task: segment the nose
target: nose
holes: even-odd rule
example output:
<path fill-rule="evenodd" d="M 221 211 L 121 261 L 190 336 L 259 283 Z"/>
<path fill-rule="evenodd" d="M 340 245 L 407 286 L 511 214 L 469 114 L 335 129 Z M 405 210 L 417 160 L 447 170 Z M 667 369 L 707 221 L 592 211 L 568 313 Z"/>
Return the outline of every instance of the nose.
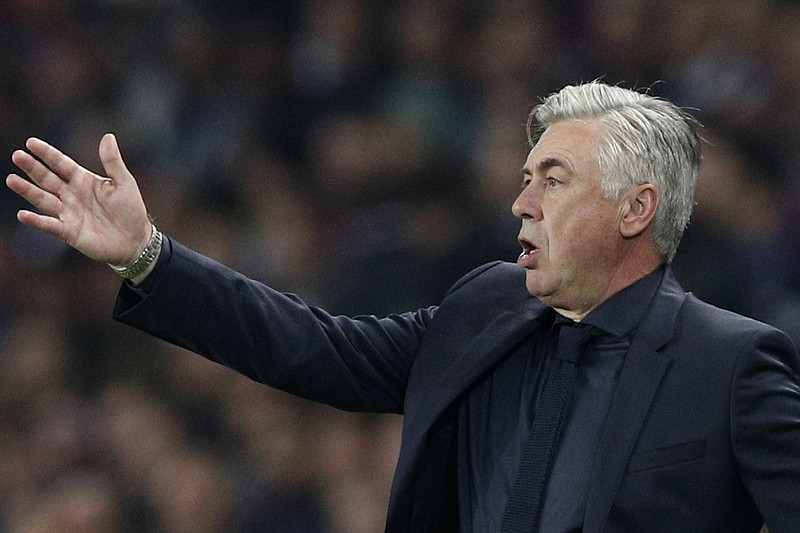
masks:
<path fill-rule="evenodd" d="M 532 219 L 538 221 L 542 220 L 541 199 L 542 192 L 541 188 L 536 186 L 536 183 L 532 181 L 526 186 L 521 191 L 512 205 L 511 211 L 515 217 L 523 219 Z"/>

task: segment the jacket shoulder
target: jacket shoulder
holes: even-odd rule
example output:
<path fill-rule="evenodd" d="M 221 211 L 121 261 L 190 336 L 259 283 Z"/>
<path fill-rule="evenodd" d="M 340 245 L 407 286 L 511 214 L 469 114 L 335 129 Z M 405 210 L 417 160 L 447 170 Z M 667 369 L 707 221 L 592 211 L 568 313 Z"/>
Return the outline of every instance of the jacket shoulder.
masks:
<path fill-rule="evenodd" d="M 477 267 L 458 280 L 447 292 L 445 299 L 455 295 L 465 289 L 474 291 L 479 288 L 485 290 L 521 292 L 528 293 L 525 289 L 525 271 L 512 263 L 500 261 L 495 261 Z"/>
<path fill-rule="evenodd" d="M 495 261 L 476 268 L 461 278 L 449 289 L 444 298 L 442 304 L 447 306 L 450 302 L 477 299 L 483 302 L 488 307 L 494 304 L 499 304 L 506 308 L 510 304 L 516 303 L 520 305 L 533 297 L 527 291 L 525 284 L 525 270 L 512 263 L 500 261 Z"/>
<path fill-rule="evenodd" d="M 688 293 L 682 312 L 687 321 L 694 327 L 707 334 L 728 334 L 735 333 L 745 335 L 751 335 L 757 333 L 766 333 L 781 334 L 780 330 L 770 324 L 718 307 L 699 298 L 692 293 Z"/>
<path fill-rule="evenodd" d="M 686 347 L 693 346 L 704 355 L 704 359 L 720 364 L 732 365 L 743 356 L 745 361 L 767 353 L 775 354 L 797 373 L 800 372 L 800 363 L 796 348 L 787 334 L 772 325 L 754 319 L 710 304 L 689 293 L 679 315 L 676 326 L 676 335 L 677 345 Z"/>

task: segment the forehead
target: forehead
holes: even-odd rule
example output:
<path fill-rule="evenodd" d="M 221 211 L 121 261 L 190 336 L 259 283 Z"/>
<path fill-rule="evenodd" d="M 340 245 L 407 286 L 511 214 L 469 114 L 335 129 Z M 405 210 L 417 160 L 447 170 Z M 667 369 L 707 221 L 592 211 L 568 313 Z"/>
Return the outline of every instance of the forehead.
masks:
<path fill-rule="evenodd" d="M 575 119 L 556 123 L 548 127 L 541 136 L 530 152 L 525 167 L 526 171 L 534 172 L 541 169 L 542 165 L 553 166 L 554 162 L 574 170 L 589 165 L 597 166 L 597 157 L 598 149 L 605 135 L 605 130 L 601 123 L 595 120 L 579 120 Z"/>

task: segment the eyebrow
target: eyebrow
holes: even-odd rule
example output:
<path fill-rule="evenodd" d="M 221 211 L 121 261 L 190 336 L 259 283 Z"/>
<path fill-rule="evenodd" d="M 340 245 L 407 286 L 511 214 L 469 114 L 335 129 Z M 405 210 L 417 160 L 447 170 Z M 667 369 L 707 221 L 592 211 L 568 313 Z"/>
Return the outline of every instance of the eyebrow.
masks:
<path fill-rule="evenodd" d="M 548 170 L 552 168 L 557 167 L 565 168 L 565 166 L 561 160 L 553 157 L 549 157 L 539 161 L 536 165 L 536 170 L 540 173 L 544 173 Z M 528 176 L 532 176 L 533 172 L 526 166 L 521 169 L 522 175 Z"/>
<path fill-rule="evenodd" d="M 565 166 L 561 160 L 553 157 L 549 157 L 544 159 L 537 163 L 536 167 L 538 171 L 543 172 L 550 169 L 554 167 L 560 167 L 564 168 Z"/>

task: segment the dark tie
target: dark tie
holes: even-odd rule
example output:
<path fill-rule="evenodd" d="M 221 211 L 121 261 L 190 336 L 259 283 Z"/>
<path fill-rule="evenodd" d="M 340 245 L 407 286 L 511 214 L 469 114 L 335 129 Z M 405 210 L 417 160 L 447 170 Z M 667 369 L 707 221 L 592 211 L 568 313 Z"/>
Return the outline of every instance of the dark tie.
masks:
<path fill-rule="evenodd" d="M 591 328 L 571 323 L 563 323 L 559 329 L 557 352 L 557 358 L 552 366 L 541 397 L 538 401 L 536 411 L 529 435 L 522 452 L 521 462 L 505 513 L 501 529 L 502 533 L 533 533 L 539 521 L 546 483 L 553 463 L 567 410 L 569 406 L 577 370 L 577 363 L 585 343 L 591 336 Z"/>

